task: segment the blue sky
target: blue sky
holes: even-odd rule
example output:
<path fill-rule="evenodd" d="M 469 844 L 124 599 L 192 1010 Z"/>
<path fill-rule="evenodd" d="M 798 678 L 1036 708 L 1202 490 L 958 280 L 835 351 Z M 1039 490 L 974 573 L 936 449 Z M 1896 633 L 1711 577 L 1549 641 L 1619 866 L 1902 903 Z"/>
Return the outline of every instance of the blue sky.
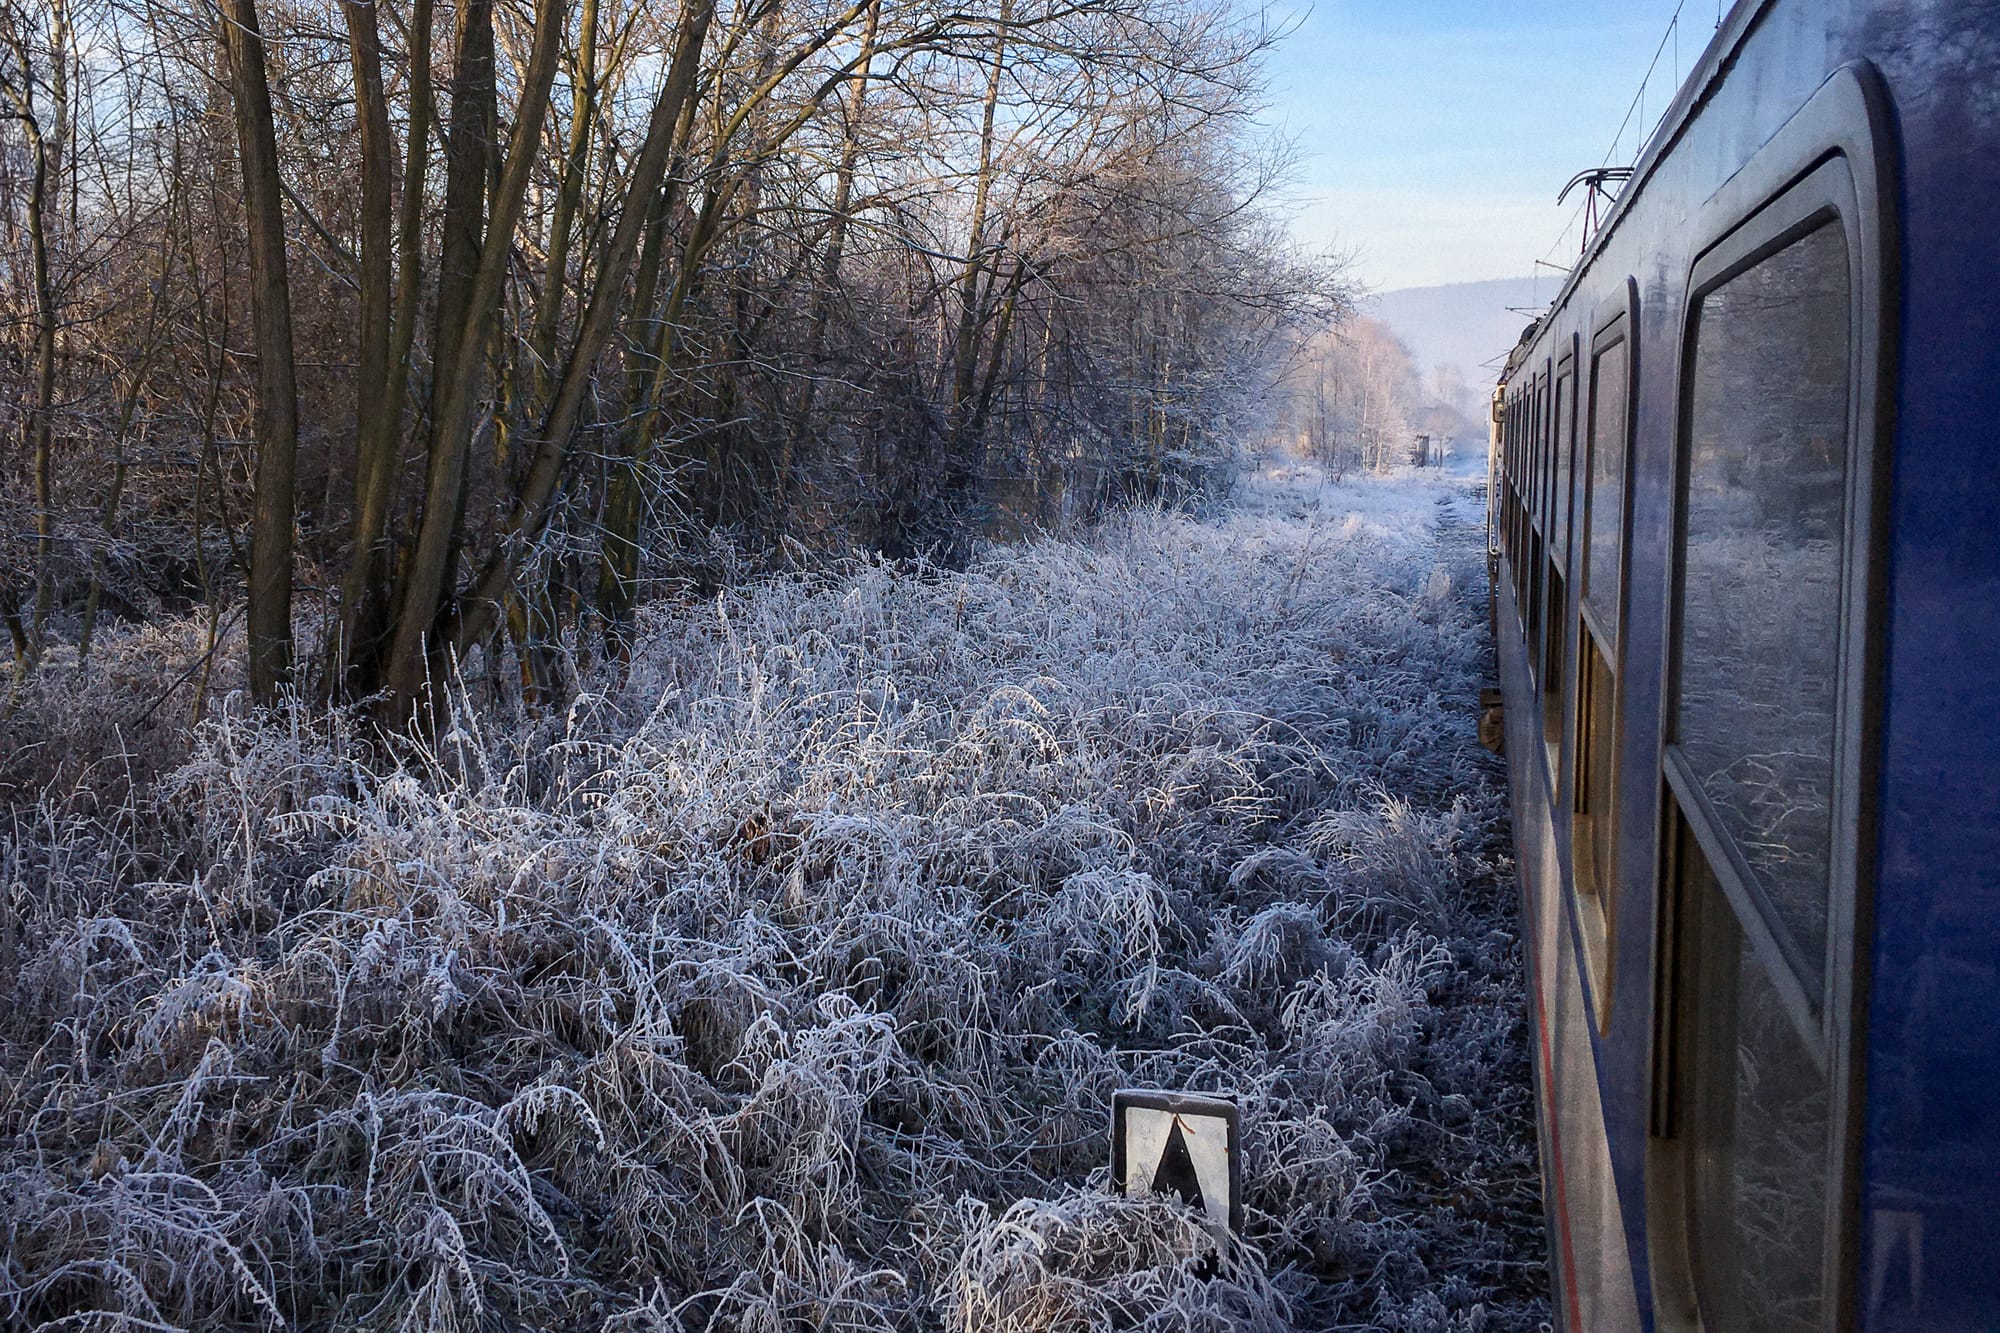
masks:
<path fill-rule="evenodd" d="M 1565 263 L 1577 253 L 1574 233 L 1551 253 L 1578 200 L 1557 209 L 1554 196 L 1574 173 L 1604 160 L 1676 11 L 1674 0 L 1320 0 L 1291 0 L 1273 9 L 1274 21 L 1297 25 L 1270 62 L 1270 122 L 1294 140 L 1300 159 L 1288 196 L 1298 236 L 1355 253 L 1357 276 L 1376 290 L 1531 274 L 1539 258 Z M 1645 91 L 1644 127 L 1627 126 L 1614 160 L 1630 162 L 1642 128 L 1650 128 L 1715 30 L 1717 0 L 1684 0 L 1676 41 L 1668 41 Z"/>

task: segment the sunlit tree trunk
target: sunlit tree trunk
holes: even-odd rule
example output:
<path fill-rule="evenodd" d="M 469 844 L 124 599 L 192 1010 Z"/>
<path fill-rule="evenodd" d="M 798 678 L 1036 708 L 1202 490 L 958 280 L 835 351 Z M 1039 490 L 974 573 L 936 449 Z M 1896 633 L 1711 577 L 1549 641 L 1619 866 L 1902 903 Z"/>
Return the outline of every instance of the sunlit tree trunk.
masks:
<path fill-rule="evenodd" d="M 431 72 L 433 0 L 414 0 L 409 16 L 408 113 L 401 200 L 396 213 L 392 256 L 382 262 L 394 271 L 394 292 L 381 371 L 379 410 L 357 415 L 357 457 L 353 522 L 347 570 L 342 582 L 331 684 L 338 695 L 370 694 L 380 683 L 394 606 L 389 525 L 395 505 L 394 479 L 403 441 L 402 431 L 423 282 L 424 197 L 435 105 Z M 379 29 L 373 4 L 351 3 L 346 7 L 351 20 L 365 18 L 373 33 L 377 58 L 371 66 L 357 63 L 356 83 L 378 87 L 356 93 L 363 112 L 379 94 Z M 363 236 L 363 262 L 370 265 L 368 238 Z M 393 142 L 382 143 L 384 156 L 393 156 Z"/>
<path fill-rule="evenodd" d="M 617 300 L 640 244 L 649 235 L 663 244 L 665 218 L 672 201 L 662 198 L 667 166 L 692 129 L 693 98 L 702 52 L 715 12 L 713 0 L 695 0 L 684 11 L 675 35 L 672 61 L 652 111 L 647 136 L 628 184 L 628 199 L 651 201 L 653 208 L 627 207 L 606 251 L 562 385 L 542 425 L 540 452 L 508 525 L 511 531 L 540 531 L 567 455 L 589 370 L 610 335 L 617 313 Z M 606 623 L 606 652 L 622 656 L 626 642 L 624 634 L 636 596 L 641 498 L 639 476 L 650 450 L 653 415 L 650 396 L 646 403 L 628 403 L 628 424 L 620 434 L 620 456 L 613 461 L 602 523 L 598 581 L 599 612 Z M 678 314 L 672 297 L 663 313 L 651 309 L 659 274 L 660 249 L 650 246 L 632 312 L 634 341 L 650 347 L 658 386 L 672 353 L 672 325 Z M 467 617 L 477 616 L 508 575 L 497 559 L 486 569 Z M 681 256 L 676 292 L 689 273 L 689 252 L 705 231 L 700 220 Z M 658 318 L 655 338 L 638 338 L 647 317 Z"/>
<path fill-rule="evenodd" d="M 452 143 L 448 145 L 446 227 L 447 247 L 456 229 L 458 251 L 441 261 L 430 449 L 421 523 L 403 587 L 390 654 L 386 685 L 392 714 L 408 711 L 429 684 L 443 644 L 441 618 L 459 546 L 467 460 L 477 421 L 485 348 L 496 318 L 510 251 L 547 110 L 563 34 L 565 0 L 538 0 L 535 35 L 514 120 L 512 142 L 483 220 L 475 194 L 483 198 L 488 170 L 486 144 L 457 141 L 461 130 L 489 121 L 474 103 L 491 101 L 491 72 L 476 73 L 471 88 L 462 64 L 454 97 Z M 485 11 L 483 19 L 469 13 L 458 42 L 462 59 L 491 59 L 491 9 L 482 0 L 466 7 Z M 452 267 L 469 241 L 478 256 L 470 273 Z M 456 324 L 446 320 L 447 289 Z M 454 197 L 452 167 L 460 172 Z"/>
<path fill-rule="evenodd" d="M 841 105 L 843 124 L 842 146 L 818 282 L 813 292 L 807 358 L 808 373 L 799 404 L 787 433 L 777 470 L 777 504 L 781 516 L 790 508 L 790 478 L 799 444 L 811 429 L 826 350 L 827 334 L 838 292 L 859 160 L 865 103 L 881 18 L 881 0 L 875 0 L 869 6 L 856 67 L 848 96 Z"/>
<path fill-rule="evenodd" d="M 999 19 L 995 26 L 991 62 L 983 102 L 977 171 L 968 230 L 967 260 L 958 285 L 959 309 L 954 347 L 950 407 L 951 436 L 946 467 L 948 488 L 959 489 L 969 484 L 975 464 L 971 427 L 972 403 L 976 383 L 980 333 L 989 318 L 991 260 L 988 242 L 989 213 L 996 172 L 995 154 L 998 100 L 1005 73 L 1008 27 L 1012 14 L 1012 0 L 1001 0 Z"/>
<path fill-rule="evenodd" d="M 254 349 L 257 365 L 257 459 L 254 498 L 247 621 L 249 677 L 253 699 L 274 704 L 291 676 L 293 649 L 291 608 L 298 411 L 282 193 L 264 44 L 254 0 L 220 0 L 237 126 L 249 247 Z"/>
<path fill-rule="evenodd" d="M 545 396 L 553 375 L 557 338 L 568 281 L 568 264 L 574 232 L 584 194 L 594 122 L 597 113 L 599 0 L 584 0 L 576 61 L 570 75 L 572 92 L 568 143 L 558 187 L 555 211 L 550 222 L 544 286 L 531 340 L 537 385 Z"/>
<path fill-rule="evenodd" d="M 392 233 L 394 146 L 384 85 L 376 0 L 342 0 L 341 9 L 347 25 L 360 140 L 359 270 L 360 306 L 356 337 L 354 498 L 348 573 L 343 583 L 338 629 L 328 655 L 329 685 L 340 692 L 344 667 L 354 654 L 365 585 L 375 574 L 373 553 L 386 521 L 387 495 L 399 433 L 400 402 L 393 402 L 390 390 L 393 325 L 394 241 Z"/>
<path fill-rule="evenodd" d="M 0 82 L 28 147 L 30 162 L 25 212 L 33 320 L 32 387 L 25 432 L 34 504 L 32 584 L 29 617 L 24 625 L 11 604 L 7 615 L 19 672 L 31 670 L 44 648 L 52 602 L 55 507 L 54 484 L 54 420 L 58 380 L 58 308 L 51 262 L 51 232 L 57 222 L 65 141 L 70 119 L 68 103 L 69 18 L 66 0 L 52 0 L 49 12 L 48 81 L 54 104 L 45 110 L 36 100 L 39 66 L 34 37 L 21 15 L 9 13 L 4 35 L 15 65 Z"/>
<path fill-rule="evenodd" d="M 22 123 L 30 143 L 33 161 L 27 209 L 35 315 L 33 399 L 29 414 L 28 438 L 32 464 L 35 546 L 33 598 L 23 664 L 31 667 L 42 651 L 51 603 L 54 507 L 53 486 L 53 423 L 57 370 L 57 315 L 49 261 L 50 197 L 53 172 L 53 148 L 30 115 L 23 115 Z"/>

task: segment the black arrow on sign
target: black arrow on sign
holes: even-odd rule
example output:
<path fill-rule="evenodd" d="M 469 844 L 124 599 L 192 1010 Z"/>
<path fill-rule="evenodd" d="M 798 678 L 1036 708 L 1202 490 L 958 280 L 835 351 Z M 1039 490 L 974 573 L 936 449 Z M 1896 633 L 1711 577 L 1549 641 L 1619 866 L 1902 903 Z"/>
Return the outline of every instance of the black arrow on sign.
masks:
<path fill-rule="evenodd" d="M 1152 1191 L 1163 1195 L 1175 1192 L 1185 1204 L 1198 1209 L 1206 1210 L 1198 1177 L 1189 1148 L 1183 1135 L 1179 1117 L 1175 1115 L 1170 1134 L 1152 1180 Z"/>

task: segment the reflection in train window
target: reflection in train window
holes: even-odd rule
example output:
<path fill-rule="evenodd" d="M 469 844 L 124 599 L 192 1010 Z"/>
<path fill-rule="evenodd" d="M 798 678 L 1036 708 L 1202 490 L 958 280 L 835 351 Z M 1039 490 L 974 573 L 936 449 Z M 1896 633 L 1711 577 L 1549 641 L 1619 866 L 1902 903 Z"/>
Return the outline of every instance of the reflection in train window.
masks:
<path fill-rule="evenodd" d="M 1721 822 L 1816 983 L 1826 945 L 1834 717 L 1836 701 L 1848 399 L 1849 278 L 1843 232 L 1828 224 L 1714 290 L 1700 304 L 1690 406 L 1679 690 L 1675 737 Z"/>
<path fill-rule="evenodd" d="M 1813 1043 L 1799 1032 L 1692 835 L 1683 827 L 1679 833 L 1680 899 L 1688 919 L 1687 941 L 1704 1029 L 1690 1061 L 1687 1109 L 1694 1132 L 1690 1159 L 1693 1208 L 1688 1224 L 1695 1283 L 1707 1328 L 1782 1333 L 1819 1331 L 1825 1304 L 1822 1275 L 1828 1190 L 1829 1089 Z"/>

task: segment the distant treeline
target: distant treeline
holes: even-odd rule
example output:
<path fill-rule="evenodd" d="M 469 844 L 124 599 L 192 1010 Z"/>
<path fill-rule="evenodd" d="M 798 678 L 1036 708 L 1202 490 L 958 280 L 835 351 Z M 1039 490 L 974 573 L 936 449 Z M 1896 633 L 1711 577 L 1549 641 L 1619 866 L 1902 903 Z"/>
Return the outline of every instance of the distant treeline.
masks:
<path fill-rule="evenodd" d="M 1447 363 L 1423 374 L 1409 349 L 1384 322 L 1371 318 L 1351 318 L 1309 340 L 1281 380 L 1273 401 L 1275 434 L 1296 453 L 1313 458 L 1338 478 L 1350 469 L 1375 470 L 1418 460 L 1418 439 L 1428 440 L 1424 461 L 1436 462 L 1442 449 L 1485 451 L 1484 391 L 1469 384 L 1461 367 Z"/>

